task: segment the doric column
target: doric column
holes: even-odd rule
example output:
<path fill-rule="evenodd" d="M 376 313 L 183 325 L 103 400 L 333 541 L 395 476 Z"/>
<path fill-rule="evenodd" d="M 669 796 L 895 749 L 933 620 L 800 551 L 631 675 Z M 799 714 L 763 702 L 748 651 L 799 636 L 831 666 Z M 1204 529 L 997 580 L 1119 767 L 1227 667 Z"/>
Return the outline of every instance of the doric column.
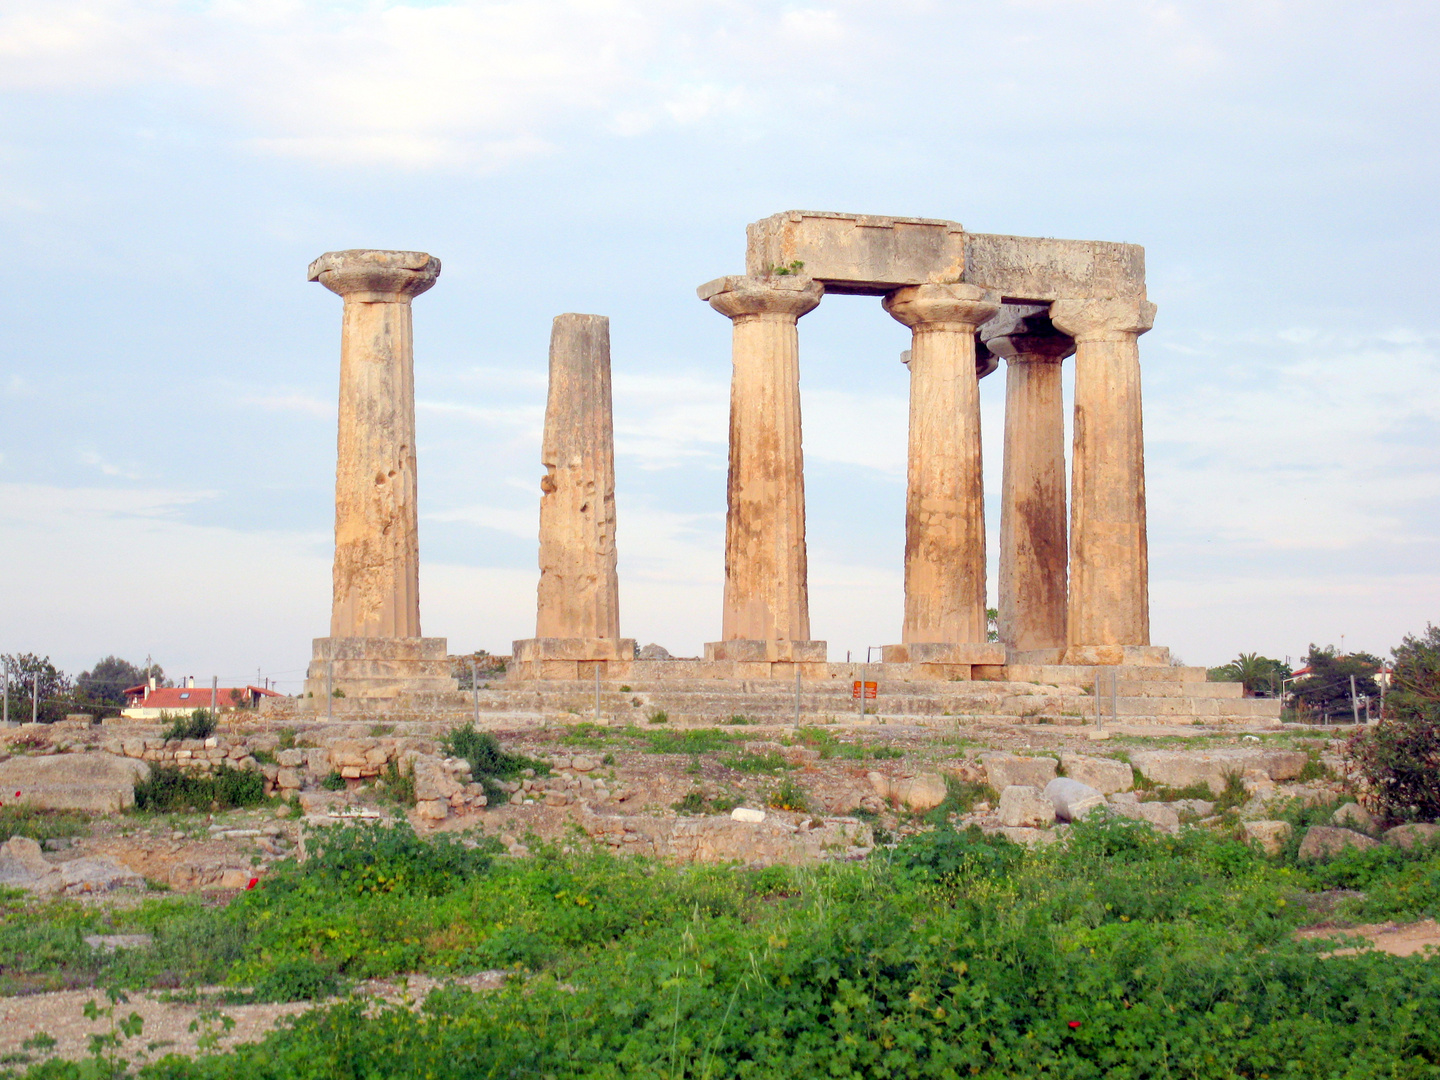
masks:
<path fill-rule="evenodd" d="M 733 365 L 730 422 L 726 541 L 726 572 L 721 642 L 767 642 L 765 649 L 706 648 L 712 658 L 785 660 L 814 658 L 809 625 L 797 319 L 818 306 L 824 287 L 801 275 L 758 278 L 733 276 L 703 285 L 698 294 L 733 322 Z M 808 643 L 803 658 L 783 643 Z"/>
<path fill-rule="evenodd" d="M 310 265 L 308 277 L 343 297 L 332 618 L 331 637 L 419 637 L 417 497 L 411 299 L 432 287 L 440 271 L 440 260 L 418 252 L 352 250 L 324 254 Z"/>
<path fill-rule="evenodd" d="M 554 319 L 549 353 L 549 384 L 541 459 L 547 471 L 540 484 L 540 579 L 538 587 L 536 638 L 514 641 L 510 678 L 576 679 L 594 675 L 597 668 L 603 677 L 625 677 L 634 658 L 634 640 L 619 637 L 613 421 L 608 317 L 564 313 Z"/>
<path fill-rule="evenodd" d="M 331 636 L 317 639 L 305 687 L 320 711 L 333 712 L 337 705 L 323 701 L 329 691 L 351 698 L 390 697 L 406 692 L 453 689 L 444 638 L 422 638 L 419 618 L 416 461 L 411 299 L 432 287 L 440 271 L 440 261 L 423 252 L 350 250 L 324 254 L 309 266 L 308 277 L 343 297 Z"/>
<path fill-rule="evenodd" d="M 904 643 L 983 644 L 986 640 L 985 591 L 985 542 L 979 400 L 976 364 L 976 328 L 996 312 L 999 300 L 993 292 L 968 284 L 907 286 L 885 296 L 884 307 L 895 318 L 911 328 L 909 444 L 906 516 Z"/>
<path fill-rule="evenodd" d="M 537 638 L 619 638 L 618 585 L 615 533 L 614 463 L 608 318 L 595 315 L 566 314 L 554 318 L 549 361 L 549 386 L 542 453 L 546 474 L 541 482 L 540 533 L 540 580 L 538 592 Z"/>
<path fill-rule="evenodd" d="M 1066 643 L 1067 531 L 1062 360 L 1076 351 L 1073 340 L 1054 329 L 1043 308 L 1008 308 L 983 331 L 988 349 L 1006 360 L 1006 403 L 1000 537 L 998 623 L 1000 640 L 1013 651 L 1064 650 Z M 1014 310 L 1013 320 L 1004 316 Z"/>
<path fill-rule="evenodd" d="M 1055 326 L 1076 339 L 1067 661 L 1078 662 L 1097 654 L 1093 646 L 1149 646 L 1148 563 L 1141 394 L 1138 336 L 1152 327 L 1156 306 L 1140 299 L 1102 299 L 1094 300 L 1056 300 L 1049 312 Z"/>

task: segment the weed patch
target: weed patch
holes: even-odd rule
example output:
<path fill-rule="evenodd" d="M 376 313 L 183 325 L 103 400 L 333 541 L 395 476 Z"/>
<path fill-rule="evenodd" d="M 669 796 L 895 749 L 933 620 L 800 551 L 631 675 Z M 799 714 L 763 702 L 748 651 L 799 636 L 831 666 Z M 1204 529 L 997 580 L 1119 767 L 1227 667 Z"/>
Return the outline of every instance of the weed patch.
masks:
<path fill-rule="evenodd" d="M 263 776 L 255 771 L 224 768 L 209 776 L 173 766 L 154 765 L 149 780 L 135 782 L 136 809 L 153 812 L 191 812 L 215 809 L 224 810 L 262 805 L 266 801 Z"/>

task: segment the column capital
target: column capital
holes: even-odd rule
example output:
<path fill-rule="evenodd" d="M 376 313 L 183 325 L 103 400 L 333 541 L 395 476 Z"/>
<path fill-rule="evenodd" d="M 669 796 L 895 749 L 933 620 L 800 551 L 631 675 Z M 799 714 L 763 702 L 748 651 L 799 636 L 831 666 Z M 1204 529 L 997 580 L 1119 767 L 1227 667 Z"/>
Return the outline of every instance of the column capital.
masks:
<path fill-rule="evenodd" d="M 328 289 L 349 300 L 365 303 L 406 302 L 433 286 L 441 270 L 440 260 L 424 252 L 352 249 L 325 253 L 310 264 L 306 280 L 319 282 Z"/>
<path fill-rule="evenodd" d="M 1024 362 L 1057 363 L 1076 352 L 1074 339 L 1056 329 L 1043 307 L 1022 308 L 1015 305 L 1005 305 L 998 316 L 982 329 L 982 337 L 987 349 L 1011 363 Z"/>
<path fill-rule="evenodd" d="M 817 307 L 824 294 L 823 284 L 801 275 L 779 275 L 764 277 L 733 275 L 716 279 L 699 287 L 697 293 L 701 299 L 709 302 L 713 309 L 731 319 L 775 315 L 797 319 Z"/>
<path fill-rule="evenodd" d="M 1157 306 L 1145 300 L 1116 298 L 1112 299 L 1063 299 L 1054 301 L 1050 306 L 1050 319 L 1055 326 L 1079 341 L 1119 340 L 1141 334 L 1152 328 Z"/>
<path fill-rule="evenodd" d="M 886 295 L 883 301 L 884 308 L 894 318 L 917 332 L 937 328 L 951 328 L 971 332 L 992 317 L 999 308 L 999 294 L 972 284 L 959 283 L 904 286 Z"/>

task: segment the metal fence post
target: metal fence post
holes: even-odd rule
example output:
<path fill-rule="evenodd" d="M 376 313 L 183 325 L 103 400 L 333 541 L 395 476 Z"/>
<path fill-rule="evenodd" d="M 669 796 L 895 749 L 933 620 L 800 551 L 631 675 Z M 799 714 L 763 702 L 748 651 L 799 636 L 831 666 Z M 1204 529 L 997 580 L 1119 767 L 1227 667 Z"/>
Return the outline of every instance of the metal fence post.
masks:
<path fill-rule="evenodd" d="M 215 721 L 217 714 L 218 676 L 212 676 L 212 680 L 210 710 L 211 720 Z"/>
<path fill-rule="evenodd" d="M 601 682 L 599 661 L 596 661 L 594 669 L 594 721 L 598 724 L 600 720 L 601 702 Z"/>
<path fill-rule="evenodd" d="M 473 713 L 473 721 L 477 728 L 479 723 L 478 676 L 478 662 L 472 658 L 471 663 L 472 687 Z"/>
<path fill-rule="evenodd" d="M 326 675 L 327 715 L 327 720 L 333 718 L 333 702 L 334 698 L 333 681 L 333 660 L 327 660 Z"/>
<path fill-rule="evenodd" d="M 795 721 L 794 725 L 797 730 L 800 728 L 801 708 L 801 670 L 798 662 L 795 665 Z M 863 705 L 863 683 L 862 685 L 862 707 Z"/>
<path fill-rule="evenodd" d="M 32 723 L 38 723 L 39 683 L 39 672 L 33 673 L 32 688 Z"/>
<path fill-rule="evenodd" d="M 4 682 L 3 689 L 3 723 L 8 726 L 9 722 L 9 692 L 10 672 L 8 659 L 4 666 L 3 678 Z"/>

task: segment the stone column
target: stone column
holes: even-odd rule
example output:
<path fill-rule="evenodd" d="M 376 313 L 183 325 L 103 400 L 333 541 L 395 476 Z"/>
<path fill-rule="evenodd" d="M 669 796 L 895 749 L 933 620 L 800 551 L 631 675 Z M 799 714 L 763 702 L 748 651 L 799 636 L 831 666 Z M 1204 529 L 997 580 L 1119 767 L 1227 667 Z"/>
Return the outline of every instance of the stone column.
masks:
<path fill-rule="evenodd" d="M 737 277 L 721 278 L 698 289 L 700 297 L 733 322 L 733 359 L 727 500 L 726 569 L 721 642 L 706 644 L 707 659 L 774 662 L 825 661 L 825 643 L 811 641 L 809 624 L 797 320 L 819 304 L 824 287 L 803 276 Z"/>
<path fill-rule="evenodd" d="M 1138 336 L 1152 327 L 1156 306 L 1143 300 L 1123 299 L 1056 300 L 1049 310 L 1054 326 L 1076 339 L 1076 352 L 1068 620 L 1066 663 L 1154 662 L 1149 645 L 1148 562 L 1141 395 Z"/>
<path fill-rule="evenodd" d="M 309 266 L 308 277 L 343 297 L 336 487 L 335 554 L 330 638 L 317 639 L 306 688 L 323 688 L 328 676 L 346 696 L 391 696 L 403 690 L 451 687 L 443 639 L 421 637 L 418 594 L 418 539 L 411 299 L 432 287 L 441 269 L 439 260 L 420 252 L 351 250 L 323 254 Z"/>
<path fill-rule="evenodd" d="M 1067 531 L 1062 360 L 1076 351 L 1073 340 L 1055 330 L 1043 308 L 1008 307 L 985 328 L 987 347 L 1007 361 L 1005 427 L 998 586 L 999 638 L 1013 653 L 1029 653 L 1026 662 L 1058 663 L 1066 645 Z"/>
<path fill-rule="evenodd" d="M 894 318 L 912 328 L 905 562 L 905 613 L 901 646 L 886 646 L 886 662 L 963 662 L 954 645 L 985 645 L 987 625 L 985 610 L 985 541 L 979 399 L 976 356 L 976 329 L 998 310 L 998 296 L 973 284 L 906 286 L 887 295 L 883 305 Z"/>
<path fill-rule="evenodd" d="M 598 315 L 562 314 L 553 321 L 549 359 L 549 386 L 541 459 L 547 474 L 541 479 L 540 554 L 536 638 L 514 642 L 514 675 L 519 678 L 577 678 L 593 674 L 596 663 L 605 677 L 625 675 L 634 656 L 634 640 L 620 638 L 618 600 L 613 425 L 608 318 Z"/>

